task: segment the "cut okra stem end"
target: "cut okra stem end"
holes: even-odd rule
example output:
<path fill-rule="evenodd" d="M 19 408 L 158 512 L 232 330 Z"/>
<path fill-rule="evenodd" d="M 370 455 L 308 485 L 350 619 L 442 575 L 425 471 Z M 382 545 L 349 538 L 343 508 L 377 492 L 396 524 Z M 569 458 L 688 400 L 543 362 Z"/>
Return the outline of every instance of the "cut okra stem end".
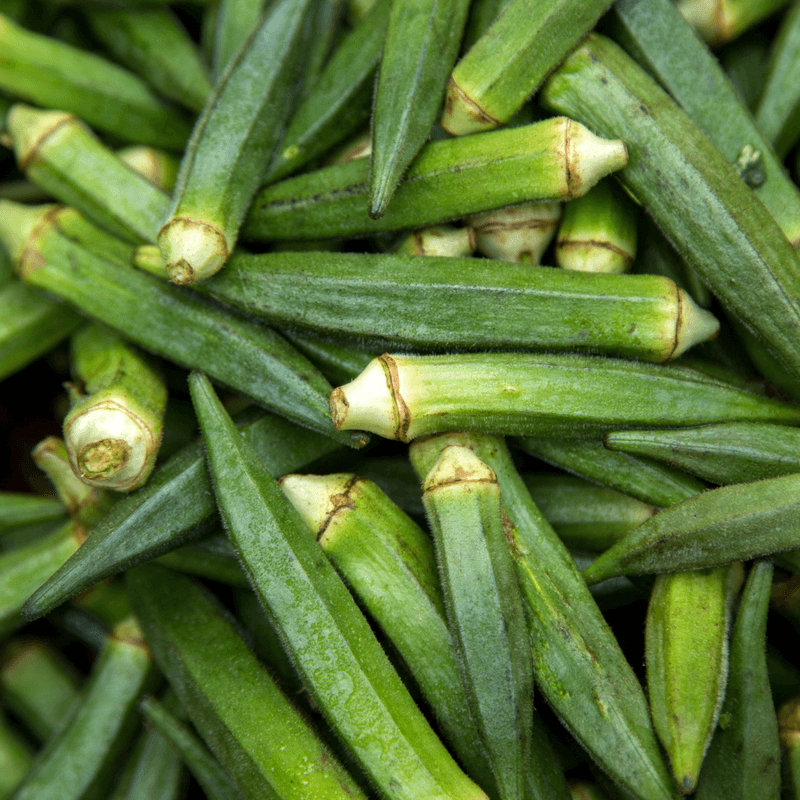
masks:
<path fill-rule="evenodd" d="M 443 449 L 437 461 L 425 478 L 422 488 L 423 495 L 428 496 L 432 493 L 457 484 L 481 483 L 486 484 L 497 483 L 497 477 L 493 470 L 489 467 L 468 447 L 457 445 L 449 445 Z"/>
<path fill-rule="evenodd" d="M 316 536 L 318 541 L 324 540 L 331 523 L 341 510 L 354 508 L 353 492 L 358 483 L 362 483 L 365 479 L 349 474 L 313 475 L 290 474 L 278 481 L 284 493 Z"/>
<path fill-rule="evenodd" d="M 719 320 L 710 312 L 697 305 L 688 293 L 681 288 L 677 288 L 678 309 L 676 317 L 675 338 L 675 348 L 668 358 L 675 359 L 696 344 L 714 339 L 718 335 L 720 328 Z"/>
<path fill-rule="evenodd" d="M 485 112 L 458 84 L 451 76 L 448 86 L 445 101 L 444 111 L 440 123 L 447 132 L 455 136 L 459 136 L 489 130 L 498 127 L 501 123 Z"/>
<path fill-rule="evenodd" d="M 173 217 L 160 231 L 158 241 L 166 267 L 166 274 L 171 282 L 180 285 L 190 284 L 207 278 L 219 271 L 229 258 L 229 248 L 224 234 L 216 227 L 203 221 L 184 217 Z"/>

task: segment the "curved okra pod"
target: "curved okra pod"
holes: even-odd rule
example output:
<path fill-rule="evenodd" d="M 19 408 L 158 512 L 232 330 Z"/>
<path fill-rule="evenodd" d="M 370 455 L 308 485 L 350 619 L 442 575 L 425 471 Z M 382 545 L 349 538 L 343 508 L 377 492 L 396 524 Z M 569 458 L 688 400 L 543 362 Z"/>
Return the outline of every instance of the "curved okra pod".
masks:
<path fill-rule="evenodd" d="M 536 507 L 514 467 L 503 439 L 472 433 L 457 433 L 420 440 L 411 445 L 410 456 L 418 474 L 427 474 L 445 447 L 456 444 L 471 448 L 498 476 L 504 510 L 512 524 L 507 531 L 509 549 L 514 561 L 525 608 L 536 683 L 567 728 L 596 761 L 628 794 L 641 800 L 666 800 L 675 796 L 669 772 L 658 747 L 642 688 L 624 657 L 608 625 L 591 596 L 570 554 Z"/>
<path fill-rule="evenodd" d="M 543 91 L 543 101 L 558 112 L 572 114 L 607 135 L 621 135 L 630 151 L 630 162 L 618 177 L 638 198 L 679 251 L 729 311 L 747 326 L 794 375 L 800 375 L 800 282 L 797 255 L 773 218 L 718 150 L 645 72 L 611 41 L 592 33 L 550 78 Z M 693 208 L 686 207 L 687 191 L 693 197 Z"/>
<path fill-rule="evenodd" d="M 584 573 L 585 582 L 592 584 L 620 575 L 657 573 L 711 567 L 737 560 L 748 560 L 781 551 L 800 548 L 800 501 L 798 497 L 800 475 L 795 474 L 743 484 L 738 484 L 711 490 L 662 511 L 635 529 L 599 558 Z"/>
<path fill-rule="evenodd" d="M 399 185 L 384 216 L 372 220 L 365 209 L 369 187 L 369 165 L 363 158 L 320 169 L 263 189 L 255 197 L 242 230 L 243 239 L 291 239 L 343 237 L 419 227 L 450 221 L 467 215 L 531 200 L 561 200 L 580 196 L 603 177 L 623 167 L 628 161 L 623 141 L 600 139 L 582 126 L 560 116 L 534 124 L 492 132 L 482 136 L 432 142 L 424 146 Z"/>
<path fill-rule="evenodd" d="M 308 17 L 312 4 L 309 0 L 279 0 L 223 73 L 197 122 L 183 159 L 170 214 L 157 236 L 169 279 L 181 285 L 204 279 L 221 269 L 233 250 L 244 215 L 260 183 L 265 168 L 279 142 L 289 111 Z"/>
<path fill-rule="evenodd" d="M 678 0 L 677 5 L 681 13 L 707 42 L 713 46 L 719 46 L 734 39 L 763 19 L 787 4 L 789 0 L 718 0 L 711 2 L 704 0 Z"/>
<path fill-rule="evenodd" d="M 98 56 L 78 49 L 60 41 L 28 31 L 0 14 L 0 47 L 5 55 L 0 75 L 0 87 L 8 93 L 47 108 L 55 108 L 78 115 L 94 128 L 128 141 L 172 149 L 182 149 L 189 136 L 190 128 L 183 116 L 156 97 L 142 80 L 126 70 Z"/>
<path fill-rule="evenodd" d="M 168 390 L 163 379 L 149 362 L 125 341 L 110 331 L 98 325 L 90 325 L 78 332 L 72 339 L 72 371 L 78 385 L 71 385 L 72 406 L 63 423 L 64 439 L 74 472 L 85 482 L 93 486 L 125 492 L 135 489 L 145 483 L 155 465 L 161 439 Z"/>
<path fill-rule="evenodd" d="M 585 34 L 591 30 L 610 4 L 609 0 L 543 0 L 533 3 L 528 0 L 511 0 L 499 12 L 490 26 L 457 64 L 450 79 L 441 124 L 448 132 L 458 136 L 494 128 L 508 121 L 541 84 L 545 78 Z"/>
<path fill-rule="evenodd" d="M 446 431 L 472 429 L 502 435 L 518 435 L 545 438 L 593 438 L 616 427 L 657 426 L 666 422 L 677 427 L 729 420 L 769 421 L 790 424 L 800 422 L 800 409 L 747 392 L 703 375 L 697 371 L 672 365 L 651 365 L 591 356 L 487 353 L 440 356 L 406 356 L 385 354 L 372 361 L 355 380 L 334 390 L 330 399 L 331 415 L 337 429 L 370 431 L 385 437 L 407 442 L 419 436 Z"/>
<path fill-rule="evenodd" d="M 630 271 L 636 254 L 637 238 L 637 210 L 621 189 L 615 186 L 608 180 L 603 180 L 582 197 L 565 204 L 564 213 L 556 240 L 555 251 L 556 264 L 563 269 L 581 271 L 616 274 Z"/>
<path fill-rule="evenodd" d="M 315 330 L 326 336 L 343 336 L 375 350 L 398 347 L 425 350 L 588 350 L 655 361 L 666 361 L 716 334 L 719 324 L 713 315 L 695 305 L 689 296 L 669 280 L 653 276 L 590 275 L 551 269 L 532 270 L 527 265 L 498 264 L 486 259 L 340 253 L 281 253 L 233 256 L 224 272 L 205 282 L 201 289 L 214 297 L 279 326 Z"/>
<path fill-rule="evenodd" d="M 477 249 L 484 255 L 491 258 L 520 263 L 538 265 L 544 252 L 555 234 L 558 223 L 561 217 L 561 203 L 529 202 L 506 208 L 474 215 L 469 218 L 469 225 L 474 229 L 477 242 Z"/>
<path fill-rule="evenodd" d="M 205 378 L 195 373 L 189 382 L 196 411 L 204 437 L 217 504 L 233 544 L 258 595 L 281 631 L 283 643 L 322 713 L 381 792 L 389 798 L 440 800 L 484 800 L 485 794 L 462 773 L 429 726 L 387 660 L 361 612 L 317 544 L 307 526 L 235 428 Z M 354 695 L 359 703 L 349 702 Z"/>
<path fill-rule="evenodd" d="M 31 180 L 65 205 L 71 205 L 93 222 L 114 235 L 132 243 L 153 242 L 169 210 L 169 197 L 148 180 L 137 173 L 104 145 L 76 116 L 58 111 L 44 111 L 17 103 L 8 115 L 7 130 L 13 142 L 18 164 Z"/>
<path fill-rule="evenodd" d="M 728 484 L 745 483 L 800 472 L 800 429 L 761 423 L 722 423 L 681 430 L 623 431 L 609 433 L 605 438 L 605 446 L 613 450 L 657 459 L 716 484 Z"/>
<path fill-rule="evenodd" d="M 743 800 L 757 797 L 766 800 L 777 800 L 780 795 L 780 751 L 778 726 L 769 686 L 765 647 L 766 623 L 773 572 L 772 563 L 763 561 L 753 565 L 745 586 L 730 641 L 730 668 L 725 700 L 720 717 L 720 723 L 708 750 L 695 797 L 699 800 Z"/>
<path fill-rule="evenodd" d="M 0 495 L 0 534 L 33 525 L 60 521 L 67 510 L 62 501 L 58 499 L 30 494 L 2 491 Z"/>
<path fill-rule="evenodd" d="M 93 531 L 83 547 L 30 597 L 25 606 L 26 616 L 35 617 L 43 615 L 73 595 L 88 588 L 103 579 L 156 557 L 208 532 L 214 522 L 215 508 L 201 443 L 195 442 L 182 450 L 155 471 L 145 487 L 123 498 Z M 253 410 L 244 413 L 238 422 L 245 437 L 268 470 L 277 475 L 300 469 L 339 448 L 332 440 L 273 415 Z"/>
<path fill-rule="evenodd" d="M 93 792 L 100 791 L 115 769 L 122 752 L 133 732 L 136 724 L 136 703 L 140 694 L 147 686 L 152 677 L 152 656 L 133 617 L 129 617 L 117 625 L 108 637 L 95 664 L 80 705 L 76 707 L 65 727 L 40 752 L 33 767 L 14 796 L 15 800 L 81 800 Z"/>

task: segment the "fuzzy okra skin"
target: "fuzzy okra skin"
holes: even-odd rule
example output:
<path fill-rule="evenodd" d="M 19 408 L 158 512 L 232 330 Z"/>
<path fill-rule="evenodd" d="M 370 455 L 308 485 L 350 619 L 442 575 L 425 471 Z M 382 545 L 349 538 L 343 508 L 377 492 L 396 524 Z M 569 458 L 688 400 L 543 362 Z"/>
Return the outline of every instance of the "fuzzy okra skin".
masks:
<path fill-rule="evenodd" d="M 127 585 L 131 600 L 157 662 L 192 721 L 247 800 L 291 800 L 365 798 L 360 789 L 284 695 L 242 639 L 225 610 L 210 594 L 188 578 L 151 564 L 128 572 Z"/>
<path fill-rule="evenodd" d="M 503 508 L 511 522 L 509 544 L 525 608 L 536 684 L 567 728 L 596 761 L 630 796 L 639 800 L 669 800 L 676 795 L 651 725 L 650 715 L 642 688 L 619 648 L 613 634 L 584 583 L 571 555 L 532 501 L 502 439 L 476 433 L 453 433 L 416 441 L 410 448 L 410 456 L 418 475 L 426 475 L 445 447 L 456 444 L 471 448 L 496 474 L 500 485 Z"/>
<path fill-rule="evenodd" d="M 194 373 L 189 382 L 205 444 L 217 503 L 229 535 L 257 594 L 279 627 L 286 648 L 323 714 L 380 791 L 388 798 L 430 800 L 484 800 L 486 795 L 463 774 L 429 726 L 388 661 L 363 616 L 306 525 L 234 427 L 204 376 Z"/>
<path fill-rule="evenodd" d="M 244 215 L 260 183 L 264 170 L 280 140 L 289 111 L 312 0 L 279 0 L 223 73 L 196 124 L 182 162 L 170 214 L 157 236 L 169 279 L 181 285 L 204 279 L 221 269 L 233 250 Z"/>
<path fill-rule="evenodd" d="M 782 230 L 724 157 L 656 83 L 617 46 L 603 37 L 593 33 L 553 74 L 541 92 L 545 106 L 572 115 L 605 135 L 623 137 L 630 154 L 628 166 L 619 173 L 620 180 L 639 200 L 683 256 L 722 302 L 794 375 L 800 375 L 800 281 L 797 256 Z"/>
<path fill-rule="evenodd" d="M 547 75 L 594 25 L 610 4 L 609 0 L 511 0 L 499 12 L 490 26 L 455 67 L 449 82 L 441 124 L 444 129 L 456 136 L 492 129 L 508 121 L 541 84 Z"/>
<path fill-rule="evenodd" d="M 437 224 L 472 214 L 530 200 L 562 200 L 580 196 L 603 177 L 625 166 L 628 159 L 623 141 L 602 139 L 563 116 L 533 124 L 491 132 L 485 135 L 429 143 L 423 147 L 393 195 L 392 203 L 380 219 L 371 219 L 366 211 L 370 166 L 363 158 L 321 169 L 264 188 L 255 197 L 241 232 L 244 239 L 299 239 L 356 236 Z"/>
<path fill-rule="evenodd" d="M 30 617 L 41 616 L 59 605 L 71 596 L 88 588 L 103 579 L 156 557 L 208 532 L 214 521 L 215 508 L 201 443 L 196 442 L 187 446 L 154 472 L 146 486 L 121 500 L 91 533 L 84 546 L 30 597 L 25 604 L 25 614 Z M 267 469 L 277 475 L 300 469 L 339 448 L 332 440 L 273 415 L 250 409 L 237 421 L 243 434 Z"/>
<path fill-rule="evenodd" d="M 204 283 L 202 291 L 278 326 L 313 329 L 325 335 L 344 335 L 375 350 L 398 347 L 440 351 L 453 349 L 586 350 L 659 362 L 676 357 L 694 344 L 715 336 L 719 325 L 715 317 L 699 307 L 671 281 L 654 276 L 589 275 L 552 269 L 531 270 L 528 265 L 498 264 L 486 259 L 337 253 L 285 253 L 233 256 L 224 272 Z"/>
<path fill-rule="evenodd" d="M 591 356 L 500 353 L 429 356 L 383 355 L 373 360 L 355 380 L 334 390 L 330 397 L 331 415 L 337 430 L 360 429 L 405 442 L 422 435 L 454 430 L 477 430 L 495 434 L 574 439 L 594 438 L 616 428 L 641 427 L 685 426 L 722 421 L 765 421 L 793 424 L 800 422 L 800 409 L 747 392 L 692 370 L 674 365 L 653 365 Z"/>

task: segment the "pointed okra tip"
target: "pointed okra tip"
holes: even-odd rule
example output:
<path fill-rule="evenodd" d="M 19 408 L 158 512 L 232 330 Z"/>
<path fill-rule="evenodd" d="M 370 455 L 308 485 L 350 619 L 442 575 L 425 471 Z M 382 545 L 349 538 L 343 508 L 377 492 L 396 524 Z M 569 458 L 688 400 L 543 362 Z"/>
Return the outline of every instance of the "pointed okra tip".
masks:
<path fill-rule="evenodd" d="M 460 445 L 449 445 L 443 449 L 436 462 L 428 473 L 423 483 L 422 490 L 424 495 L 449 486 L 484 483 L 497 483 L 497 477 L 493 470 L 482 461 L 471 448 Z"/>
<path fill-rule="evenodd" d="M 189 284 L 206 279 L 220 270 L 229 257 L 229 248 L 224 234 L 215 226 L 205 221 L 183 217 L 172 217 L 162 228 L 158 236 L 158 242 L 164 262 L 167 276 L 171 282 L 181 285 Z"/>

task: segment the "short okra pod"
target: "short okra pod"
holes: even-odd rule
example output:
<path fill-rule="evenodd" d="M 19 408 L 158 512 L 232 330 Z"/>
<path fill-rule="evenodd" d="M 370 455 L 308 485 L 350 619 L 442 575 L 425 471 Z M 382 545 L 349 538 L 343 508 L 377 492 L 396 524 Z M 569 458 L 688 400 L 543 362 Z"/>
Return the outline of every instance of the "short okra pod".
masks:
<path fill-rule="evenodd" d="M 737 560 L 747 560 L 782 551 L 800 548 L 800 501 L 797 493 L 800 486 L 800 475 L 795 474 L 744 484 L 738 484 L 711 490 L 662 511 L 632 531 L 604 554 L 584 572 L 584 579 L 590 584 L 620 575 L 657 573 L 711 567 Z"/>
<path fill-rule="evenodd" d="M 514 262 L 538 265 L 547 247 L 555 234 L 561 215 L 561 204 L 556 202 L 529 202 L 505 208 L 474 215 L 469 218 L 469 223 L 475 232 L 478 250 L 484 255 L 491 258 Z"/>
<path fill-rule="evenodd" d="M 311 6 L 310 0 L 280 0 L 267 14 L 261 24 L 231 62 L 217 83 L 196 125 L 184 156 L 169 216 L 157 236 L 168 276 L 174 283 L 185 284 L 204 279 L 221 269 L 233 250 L 244 215 L 260 183 L 265 168 L 280 140 L 289 110 Z"/>
<path fill-rule="evenodd" d="M 6 56 L 0 75 L 0 86 L 8 93 L 39 105 L 77 114 L 94 128 L 129 141 L 173 149 L 182 149 L 189 136 L 190 128 L 184 117 L 155 96 L 142 80 L 126 70 L 100 57 L 51 38 L 25 30 L 6 17 L 0 17 L 0 44 Z"/>
<path fill-rule="evenodd" d="M 549 269 L 532 270 L 524 264 L 497 264 L 486 259 L 407 256 L 395 254 L 309 253 L 282 252 L 259 255 L 235 254 L 224 272 L 204 283 L 201 291 L 281 327 L 317 330 L 321 335 L 346 337 L 374 350 L 396 348 L 426 350 L 588 350 L 661 362 L 674 358 L 693 345 L 715 336 L 720 324 L 712 314 L 696 306 L 686 293 L 669 280 L 653 276 L 592 275 Z"/>
<path fill-rule="evenodd" d="M 42 187 L 61 203 L 73 206 L 96 224 L 113 234 L 134 244 L 153 242 L 169 210 L 168 196 L 126 164 L 110 150 L 74 115 L 56 111 L 44 111 L 17 103 L 8 115 L 7 128 L 13 142 L 18 164 L 33 182 Z"/>
<path fill-rule="evenodd" d="M 372 362 L 355 380 L 334 390 L 330 399 L 332 419 L 338 430 L 367 430 L 403 442 L 428 434 L 452 430 L 472 429 L 503 435 L 519 435 L 543 438 L 593 438 L 614 428 L 634 427 L 642 419 L 640 427 L 657 426 L 666 420 L 675 427 L 729 420 L 798 423 L 800 409 L 755 395 L 678 366 L 651 365 L 591 356 L 486 353 L 439 356 L 406 356 L 385 354 Z"/>
<path fill-rule="evenodd" d="M 436 257 L 465 257 L 470 256 L 474 253 L 476 246 L 475 233 L 470 226 L 458 228 L 451 226 L 441 225 L 421 229 L 408 234 L 400 243 L 394 252 L 399 255 L 406 255 Z"/>
<path fill-rule="evenodd" d="M 0 495 L 0 534 L 39 523 L 47 523 L 60 521 L 67 510 L 63 502 L 59 499 L 34 495 L 33 494 L 2 491 Z"/>
<path fill-rule="evenodd" d="M 436 545 L 437 560 L 449 625 L 454 641 L 465 694 L 479 733 L 479 739 L 489 758 L 501 798 L 509 800 L 522 798 L 530 754 L 533 711 L 533 669 L 527 637 L 522 601 L 505 533 L 500 502 L 500 488 L 495 473 L 468 448 L 455 445 L 444 449 L 423 482 L 423 499 Z"/>
<path fill-rule="evenodd" d="M 366 621 L 306 525 L 234 427 L 206 379 L 195 373 L 189 383 L 204 439 L 217 503 L 233 544 L 258 595 L 280 629 L 284 644 L 320 710 L 376 785 L 389 798 L 440 800 L 483 800 L 486 795 L 463 774 L 429 726 L 387 660 Z M 353 695 L 359 696 L 359 704 L 348 702 Z"/>
<path fill-rule="evenodd" d="M 607 180 L 600 182 L 584 196 L 565 204 L 564 213 L 556 240 L 555 251 L 556 264 L 563 269 L 607 273 L 629 272 L 636 255 L 637 237 L 637 209 L 622 191 Z"/>
<path fill-rule="evenodd" d="M 717 0 L 713 3 L 706 0 L 678 0 L 677 7 L 687 20 L 710 45 L 718 46 L 733 40 L 745 31 L 787 4 L 790 0 Z"/>
<path fill-rule="evenodd" d="M 730 647 L 730 668 L 725 700 L 720 717 L 720 724 L 708 750 L 695 797 L 699 800 L 743 800 L 757 797 L 766 800 L 776 800 L 780 795 L 780 751 L 778 725 L 770 691 L 766 662 L 765 636 L 773 571 L 771 562 L 761 561 L 753 566 L 747 579 L 732 632 Z"/>
<path fill-rule="evenodd" d="M 166 384 L 152 364 L 119 336 L 98 325 L 90 325 L 78 332 L 72 339 L 72 362 L 73 378 L 78 382 L 71 387 L 72 406 L 63 423 L 64 437 L 74 472 L 84 481 L 94 486 L 119 491 L 131 491 L 145 482 L 154 468 L 161 439 L 167 396 Z"/>
<path fill-rule="evenodd" d="M 469 137 L 426 144 L 399 185 L 384 216 L 371 220 L 366 210 L 370 164 L 361 159 L 311 172 L 263 189 L 256 195 L 243 227 L 243 239 L 289 239 L 351 236 L 419 227 L 454 220 L 464 216 L 531 200 L 562 200 L 580 196 L 603 177 L 627 164 L 626 146 L 619 140 L 600 139 L 584 127 L 561 116 L 534 124 L 492 132 L 480 137 Z"/>

